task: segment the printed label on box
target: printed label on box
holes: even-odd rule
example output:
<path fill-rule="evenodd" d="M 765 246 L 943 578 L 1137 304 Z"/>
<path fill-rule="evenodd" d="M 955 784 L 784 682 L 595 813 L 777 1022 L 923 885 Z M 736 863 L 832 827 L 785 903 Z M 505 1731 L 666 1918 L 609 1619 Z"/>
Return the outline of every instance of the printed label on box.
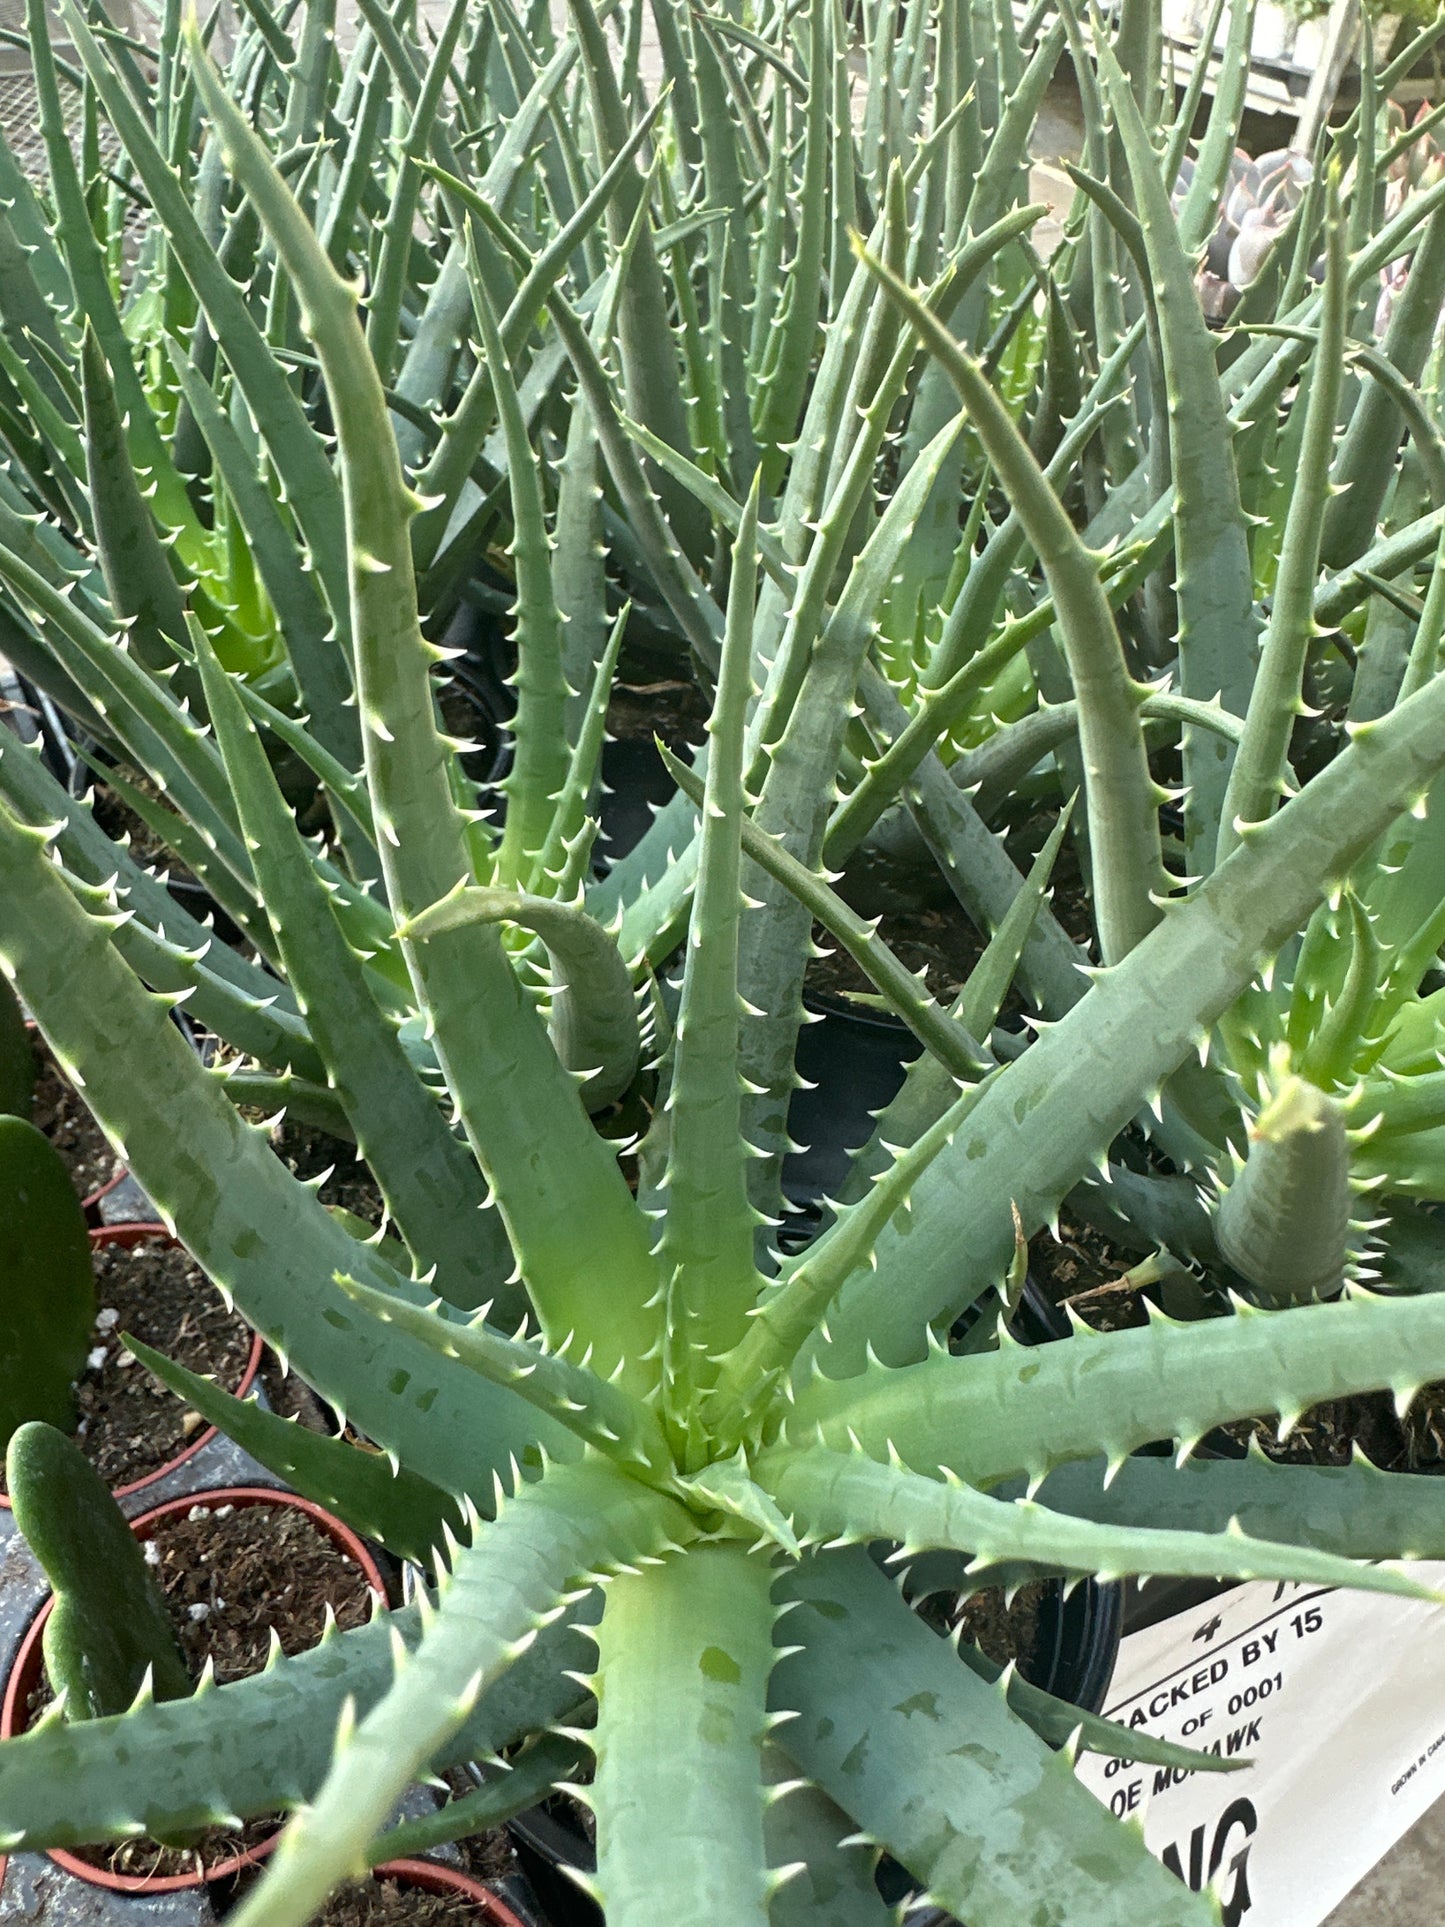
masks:
<path fill-rule="evenodd" d="M 1215 1882 L 1225 1927 L 1316 1927 L 1445 1789 L 1445 1606 L 1375 1594 L 1254 1581 L 1125 1638 L 1104 1712 L 1114 1721 L 1249 1765 L 1229 1774 L 1161 1768 L 1081 1755 L 1078 1775 L 1117 1816 L 1141 1819 L 1149 1848 L 1195 1890 Z M 1413 1563 L 1411 1571 L 1445 1591 L 1445 1563 Z"/>

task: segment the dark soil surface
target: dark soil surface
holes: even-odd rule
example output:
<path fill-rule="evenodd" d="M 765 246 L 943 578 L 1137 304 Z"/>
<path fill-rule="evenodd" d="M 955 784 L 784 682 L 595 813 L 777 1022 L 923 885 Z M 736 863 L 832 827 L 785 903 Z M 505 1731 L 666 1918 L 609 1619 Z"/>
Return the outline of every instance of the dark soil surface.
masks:
<path fill-rule="evenodd" d="M 335 1435 L 337 1428 L 329 1408 L 294 1371 L 283 1371 L 275 1354 L 268 1349 L 264 1354 L 258 1376 L 271 1410 L 280 1416 L 295 1420 L 308 1430 L 327 1435 Z"/>
<path fill-rule="evenodd" d="M 199 1501 L 186 1516 L 162 1522 L 150 1544 L 157 1549 L 152 1562 L 167 1598 L 189 1668 L 197 1679 L 208 1656 L 219 1684 L 262 1670 L 268 1654 L 272 1626 L 287 1656 L 313 1648 L 324 1632 L 328 1603 L 343 1631 L 367 1623 L 371 1608 L 371 1589 L 361 1568 L 309 1517 L 287 1504 L 208 1507 Z"/>
<path fill-rule="evenodd" d="M 334 1894 L 314 1919 L 322 1927 L 390 1927 L 396 1922 L 420 1923 L 420 1927 L 441 1927 L 444 1922 L 475 1922 L 485 1918 L 479 1904 L 463 1893 L 430 1893 L 414 1885 L 391 1879 L 374 1879 L 366 1883 L 345 1888 Z"/>
<path fill-rule="evenodd" d="M 1357 1444 L 1378 1467 L 1397 1472 L 1445 1470 L 1445 1382 L 1424 1387 L 1403 1421 L 1396 1414 L 1392 1395 L 1382 1392 L 1329 1401 L 1308 1410 L 1284 1441 L 1278 1438 L 1276 1420 L 1266 1417 L 1240 1421 L 1222 1428 L 1224 1434 L 1246 1446 L 1253 1437 L 1271 1459 L 1289 1464 L 1348 1465 Z"/>
<path fill-rule="evenodd" d="M 516 1857 L 510 1836 L 504 1826 L 470 1836 L 455 1843 L 462 1870 L 473 1878 L 486 1883 L 494 1883 L 518 1871 Z M 454 1797 L 464 1797 L 474 1791 L 476 1784 L 468 1773 L 460 1769 L 450 1769 L 440 1776 L 446 1780 Z"/>
<path fill-rule="evenodd" d="M 674 749 L 703 742 L 709 709 L 706 697 L 694 682 L 668 681 L 642 685 L 616 684 L 608 706 L 607 731 L 614 740 L 651 743 L 655 736 Z"/>
<path fill-rule="evenodd" d="M 947 1005 L 954 999 L 982 955 L 986 944 L 958 904 L 949 902 L 941 906 L 886 913 L 879 919 L 879 936 L 912 974 L 922 972 L 927 990 L 938 1001 Z M 814 943 L 834 954 L 809 962 L 805 980 L 810 991 L 844 998 L 861 995 L 877 999 L 879 992 L 859 966 L 819 925 L 813 931 Z M 1023 1009 L 1011 995 L 1010 1002 Z"/>
<path fill-rule="evenodd" d="M 364 1624 L 371 1612 L 371 1591 L 362 1569 L 307 1517 L 287 1505 L 209 1508 L 198 1501 L 188 1514 L 159 1523 L 146 1554 L 165 1595 L 178 1641 L 194 1679 L 199 1679 L 208 1656 L 219 1684 L 262 1670 L 268 1656 L 272 1626 L 287 1655 L 310 1648 L 320 1639 L 328 1603 L 343 1630 Z M 161 1876 L 188 1873 L 230 1858 L 276 1833 L 280 1815 L 251 1818 L 240 1830 L 212 1827 L 190 1846 L 166 1848 L 147 1838 L 79 1851 L 90 1862 L 115 1874 Z M 39 1713 L 50 1696 L 44 1685 L 32 1698 L 31 1718 Z"/>
<path fill-rule="evenodd" d="M 31 1121 L 49 1139 L 65 1163 L 79 1198 L 89 1198 L 108 1183 L 123 1166 L 80 1096 L 64 1078 L 43 1040 L 35 1033 L 33 1041 L 36 1069 L 35 1093 Z"/>
<path fill-rule="evenodd" d="M 331 1168 L 332 1174 L 318 1192 L 322 1204 L 340 1207 L 375 1227 L 381 1224 L 386 1211 L 380 1190 L 365 1163 L 359 1159 L 355 1146 L 322 1131 L 286 1118 L 272 1132 L 271 1144 L 288 1168 L 299 1178 L 312 1179 Z"/>
<path fill-rule="evenodd" d="M 1004 1589 L 992 1588 L 970 1595 L 954 1607 L 947 1620 L 947 1629 L 972 1643 L 997 1665 L 1003 1666 L 1012 1661 L 1026 1663 L 1037 1643 L 1040 1609 L 1049 1589 L 1045 1582 L 1034 1582 L 1020 1588 L 1006 1604 Z"/>
<path fill-rule="evenodd" d="M 203 1422 L 178 1396 L 152 1378 L 120 1342 L 127 1331 L 197 1374 L 212 1376 L 222 1387 L 233 1391 L 241 1381 L 252 1345 L 252 1334 L 242 1317 L 226 1308 L 222 1297 L 185 1252 L 156 1237 L 130 1249 L 110 1245 L 95 1252 L 97 1318 L 89 1361 L 76 1386 L 77 1441 L 102 1478 L 114 1488 L 144 1477 L 182 1450 Z"/>
<path fill-rule="evenodd" d="M 128 804 L 106 786 L 102 772 L 98 775 L 91 808 L 97 824 L 112 841 L 122 842 L 128 837 L 132 858 L 144 868 L 155 871 L 167 871 L 173 880 L 196 882 L 194 875 Z M 119 773 L 136 788 L 159 802 L 164 801 L 153 781 L 132 769 L 122 767 Z"/>
<path fill-rule="evenodd" d="M 1142 1293 L 1131 1287 L 1121 1287 L 1119 1281 L 1135 1261 L 1114 1247 L 1103 1233 L 1064 1212 L 1060 1213 L 1058 1238 L 1047 1228 L 1037 1233 L 1030 1243 L 1029 1274 L 1054 1305 L 1069 1306 L 1097 1330 L 1116 1330 L 1147 1323 Z"/>

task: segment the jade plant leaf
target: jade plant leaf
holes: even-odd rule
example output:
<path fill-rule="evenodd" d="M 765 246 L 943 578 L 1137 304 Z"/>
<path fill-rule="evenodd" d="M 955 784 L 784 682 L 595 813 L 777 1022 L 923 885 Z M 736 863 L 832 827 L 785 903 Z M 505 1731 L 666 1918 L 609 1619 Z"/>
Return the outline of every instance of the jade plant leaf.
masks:
<path fill-rule="evenodd" d="M 103 1481 L 71 1440 L 48 1424 L 34 1423 L 23 1426 L 10 1440 L 5 1473 L 16 1521 L 50 1581 L 55 1602 L 42 1634 L 47 1672 L 71 1719 L 98 1718 L 125 1712 L 144 1690 L 160 1701 L 187 1697 L 193 1689 L 189 1673 L 176 1643 L 165 1603 L 137 1539 Z"/>
<path fill-rule="evenodd" d="M 0 981 L 0 1115 L 29 1119 L 33 1102 L 34 1070 L 31 1040 L 18 999 L 8 986 Z"/>
<path fill-rule="evenodd" d="M 36 1127 L 16 1116 L 0 1116 L 0 1438 L 6 1440 L 28 1420 L 42 1420 L 68 1431 L 73 1421 L 72 1385 L 83 1367 L 96 1306 L 89 1240 L 81 1208 L 60 1155 Z M 29 1041 L 22 1029 L 21 1036 L 28 1055 Z"/>

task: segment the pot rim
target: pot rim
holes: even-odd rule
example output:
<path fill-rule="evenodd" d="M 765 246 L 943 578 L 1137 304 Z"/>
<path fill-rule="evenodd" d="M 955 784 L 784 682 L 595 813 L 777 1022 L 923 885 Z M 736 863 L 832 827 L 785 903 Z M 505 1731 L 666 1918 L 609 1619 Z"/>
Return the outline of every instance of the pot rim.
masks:
<path fill-rule="evenodd" d="M 226 1505 L 244 1508 L 265 1504 L 284 1504 L 309 1516 L 360 1567 L 375 1598 L 386 1606 L 385 1580 L 372 1553 L 360 1536 L 333 1514 L 302 1495 L 283 1488 L 251 1485 L 207 1488 L 165 1501 L 128 1521 L 134 1534 L 143 1540 L 151 1536 L 149 1528 L 178 1514 L 186 1515 L 198 1505 L 213 1510 Z M 274 1846 L 278 1833 L 204 1870 L 189 1874 L 159 1875 L 112 1874 L 62 1848 L 46 1850 L 47 1859 L 89 1885 L 116 1892 L 153 1894 L 202 1887 L 264 1859 Z M 9 1669 L 0 1710 L 0 1741 L 24 1731 L 18 1715 L 44 1664 L 41 1645 L 44 1626 L 53 1607 L 53 1594 L 48 1594 L 27 1629 Z M 0 1883 L 4 1876 L 4 1861 L 0 1859 Z"/>
<path fill-rule="evenodd" d="M 404 1857 L 382 1863 L 370 1870 L 372 1878 L 382 1877 L 399 1879 L 430 1892 L 462 1894 L 476 1902 L 493 1927 L 524 1927 L 521 1918 L 496 1891 L 474 1877 L 444 1863 L 413 1857 Z"/>
<path fill-rule="evenodd" d="M 171 1247 L 180 1248 L 180 1243 L 162 1223 L 151 1221 L 130 1221 L 91 1228 L 88 1234 L 93 1252 L 111 1246 L 132 1247 L 149 1238 L 158 1238 Z M 138 1478 L 111 1489 L 112 1496 L 119 1501 L 159 1482 L 190 1460 L 218 1436 L 218 1427 L 205 1423 L 184 1446 L 161 1464 Z M 262 1336 L 253 1330 L 251 1347 L 242 1375 L 234 1387 L 223 1387 L 238 1398 L 244 1398 L 253 1386 L 262 1362 L 265 1346 Z M 0 1493 L 0 1511 L 11 1511 L 8 1494 Z"/>

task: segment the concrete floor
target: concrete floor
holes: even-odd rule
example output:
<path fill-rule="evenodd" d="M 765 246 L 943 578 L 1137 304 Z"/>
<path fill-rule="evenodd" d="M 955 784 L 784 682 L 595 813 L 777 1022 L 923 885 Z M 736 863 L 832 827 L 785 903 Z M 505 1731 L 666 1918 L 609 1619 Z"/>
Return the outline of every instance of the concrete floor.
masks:
<path fill-rule="evenodd" d="M 1331 1915 L 1322 1927 L 1439 1927 L 1445 1916 L 1445 1799 L 1428 1811 Z"/>

